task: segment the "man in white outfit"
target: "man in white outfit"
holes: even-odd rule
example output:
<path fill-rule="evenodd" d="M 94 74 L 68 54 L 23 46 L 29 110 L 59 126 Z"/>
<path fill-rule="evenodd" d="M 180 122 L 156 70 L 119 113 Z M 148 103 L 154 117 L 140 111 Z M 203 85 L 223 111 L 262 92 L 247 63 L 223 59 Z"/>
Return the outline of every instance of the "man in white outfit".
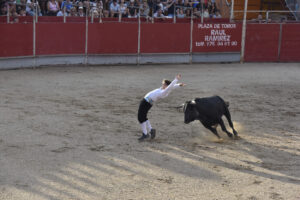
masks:
<path fill-rule="evenodd" d="M 151 139 L 154 139 L 156 134 L 156 130 L 152 128 L 150 122 L 147 117 L 147 114 L 151 107 L 152 107 L 153 103 L 160 99 L 167 97 L 173 89 L 181 87 L 185 85 L 186 84 L 180 83 L 176 84 L 181 78 L 180 74 L 179 73 L 171 83 L 169 80 L 163 80 L 162 85 L 161 87 L 151 91 L 144 96 L 140 103 L 138 113 L 138 120 L 141 126 L 143 134 L 142 135 L 138 140 L 140 141 L 144 141 L 145 139 L 149 138 L 149 134 L 151 134 Z"/>

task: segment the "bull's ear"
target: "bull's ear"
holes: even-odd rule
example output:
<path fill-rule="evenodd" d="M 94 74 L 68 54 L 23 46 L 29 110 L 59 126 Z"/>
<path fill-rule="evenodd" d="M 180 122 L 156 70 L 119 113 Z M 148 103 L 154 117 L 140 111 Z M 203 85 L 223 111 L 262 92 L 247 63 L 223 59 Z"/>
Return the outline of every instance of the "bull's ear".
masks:
<path fill-rule="evenodd" d="M 194 101 L 193 99 L 190 103 L 193 105 L 196 105 L 195 99 Z"/>

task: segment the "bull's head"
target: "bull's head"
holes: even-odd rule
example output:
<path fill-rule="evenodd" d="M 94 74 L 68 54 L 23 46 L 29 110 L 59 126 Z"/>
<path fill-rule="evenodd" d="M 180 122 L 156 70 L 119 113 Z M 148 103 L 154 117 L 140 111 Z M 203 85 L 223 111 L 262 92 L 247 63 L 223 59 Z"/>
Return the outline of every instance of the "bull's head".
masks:
<path fill-rule="evenodd" d="M 193 121 L 198 118 L 199 113 L 196 107 L 196 103 L 193 99 L 193 101 L 187 101 L 185 102 L 183 107 L 184 117 L 184 123 L 188 124 L 189 123 Z"/>

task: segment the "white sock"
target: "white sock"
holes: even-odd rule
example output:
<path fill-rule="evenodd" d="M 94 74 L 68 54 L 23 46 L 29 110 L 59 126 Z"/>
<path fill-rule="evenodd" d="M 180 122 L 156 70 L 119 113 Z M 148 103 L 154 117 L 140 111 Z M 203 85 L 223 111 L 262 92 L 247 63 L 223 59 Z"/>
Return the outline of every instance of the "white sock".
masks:
<path fill-rule="evenodd" d="M 152 127 L 149 120 L 147 120 L 146 123 L 149 133 L 151 131 Z"/>
<path fill-rule="evenodd" d="M 146 122 L 144 122 L 140 124 L 144 135 L 148 135 L 147 134 Z"/>

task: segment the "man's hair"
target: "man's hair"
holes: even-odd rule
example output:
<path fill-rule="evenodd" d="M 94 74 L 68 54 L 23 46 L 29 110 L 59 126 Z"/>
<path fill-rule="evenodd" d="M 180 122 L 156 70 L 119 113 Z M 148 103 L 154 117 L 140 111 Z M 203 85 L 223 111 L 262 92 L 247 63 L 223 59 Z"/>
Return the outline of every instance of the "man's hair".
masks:
<path fill-rule="evenodd" d="M 163 83 L 167 85 L 170 85 L 171 81 L 166 79 L 163 79 Z"/>

